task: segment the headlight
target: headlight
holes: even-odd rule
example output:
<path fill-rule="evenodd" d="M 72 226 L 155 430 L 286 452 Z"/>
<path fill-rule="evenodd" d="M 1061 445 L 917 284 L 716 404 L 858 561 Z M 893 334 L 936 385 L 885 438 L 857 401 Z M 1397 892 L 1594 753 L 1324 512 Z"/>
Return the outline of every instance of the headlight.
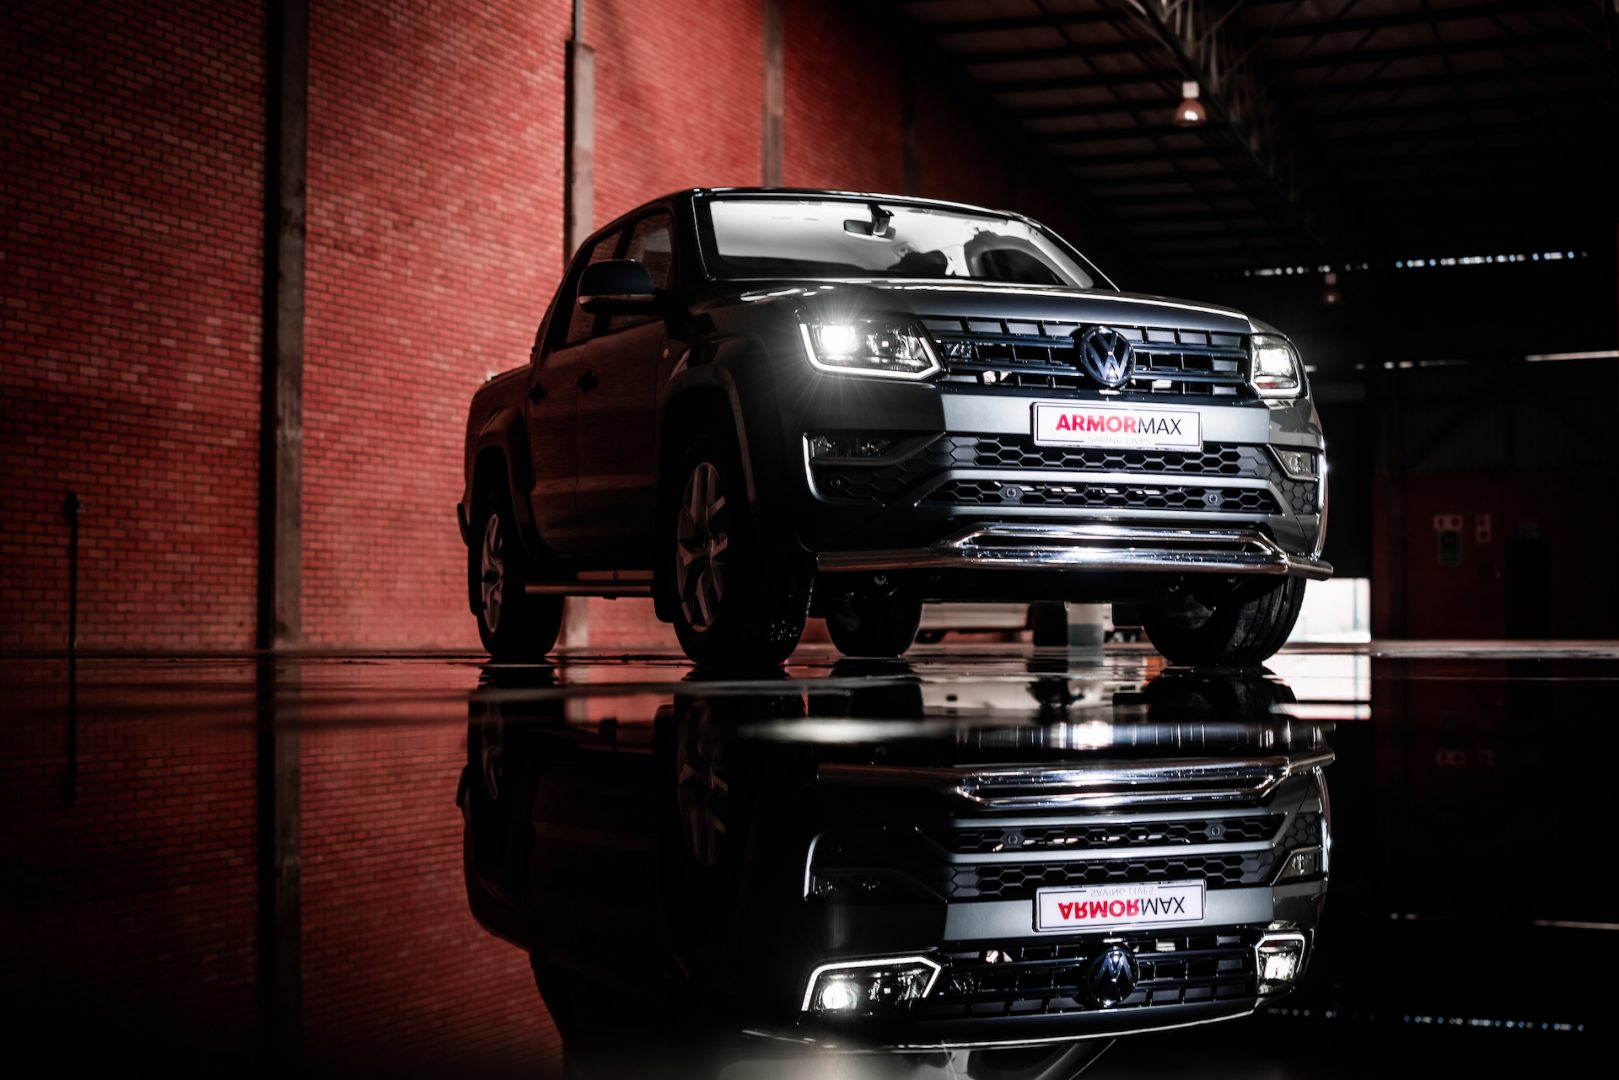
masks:
<path fill-rule="evenodd" d="M 1250 343 L 1250 381 L 1262 398 L 1291 398 L 1300 395 L 1302 384 L 1302 366 L 1292 345 L 1280 336 L 1257 334 L 1252 336 Z"/>
<path fill-rule="evenodd" d="M 914 323 L 865 319 L 852 319 L 847 321 L 819 321 L 799 325 L 806 355 L 812 365 L 822 370 L 903 379 L 922 379 L 942 369 L 925 334 Z"/>
<path fill-rule="evenodd" d="M 801 1008 L 803 1012 L 848 1016 L 901 1011 L 909 1008 L 928 995 L 939 975 L 942 966 L 922 955 L 827 964 L 816 968 L 809 978 Z"/>

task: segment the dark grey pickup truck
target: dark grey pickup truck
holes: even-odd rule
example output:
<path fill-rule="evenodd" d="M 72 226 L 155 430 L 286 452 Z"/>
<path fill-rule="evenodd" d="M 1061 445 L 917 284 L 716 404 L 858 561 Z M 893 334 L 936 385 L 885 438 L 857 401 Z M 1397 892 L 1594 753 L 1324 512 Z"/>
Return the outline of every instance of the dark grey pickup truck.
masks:
<path fill-rule="evenodd" d="M 793 651 L 808 615 L 825 615 L 835 644 L 851 656 L 897 656 L 913 643 L 924 601 L 1071 600 L 1130 604 L 1156 647 L 1176 663 L 1255 664 L 1278 650 L 1297 619 L 1306 581 L 1331 575 L 1320 554 L 1326 526 L 1325 444 L 1299 356 L 1285 336 L 1233 309 L 1122 292 L 1061 238 L 1020 214 L 885 195 L 776 190 L 696 189 L 653 201 L 607 226 L 580 246 L 542 323 L 528 364 L 490 380 L 474 395 L 466 434 L 466 488 L 457 512 L 468 551 L 468 599 L 485 645 L 498 658 L 540 657 L 556 643 L 564 596 L 650 596 L 692 660 L 709 664 L 776 664 Z"/>

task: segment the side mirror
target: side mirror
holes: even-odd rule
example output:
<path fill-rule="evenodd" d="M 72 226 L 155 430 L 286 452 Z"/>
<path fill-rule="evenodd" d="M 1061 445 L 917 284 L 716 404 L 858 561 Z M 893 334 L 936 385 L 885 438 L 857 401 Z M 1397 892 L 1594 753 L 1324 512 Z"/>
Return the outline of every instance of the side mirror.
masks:
<path fill-rule="evenodd" d="M 578 290 L 578 305 L 590 314 L 622 315 L 655 314 L 660 310 L 654 285 L 647 269 L 638 260 L 606 260 L 588 265 L 582 273 Z"/>

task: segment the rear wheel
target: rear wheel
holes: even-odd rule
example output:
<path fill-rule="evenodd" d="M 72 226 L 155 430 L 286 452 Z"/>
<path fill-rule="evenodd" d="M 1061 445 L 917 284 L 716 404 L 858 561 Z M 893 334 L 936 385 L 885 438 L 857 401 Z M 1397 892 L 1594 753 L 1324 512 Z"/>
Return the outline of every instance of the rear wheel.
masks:
<path fill-rule="evenodd" d="M 538 580 L 533 561 L 523 545 L 507 500 L 502 493 L 486 491 L 475 501 L 468 557 L 469 591 L 474 603 L 480 637 L 491 657 L 505 661 L 539 660 L 554 647 L 561 630 L 562 598 L 531 596 L 524 590 L 527 584 Z"/>
<path fill-rule="evenodd" d="M 1221 594 L 1185 593 L 1143 609 L 1143 628 L 1153 645 L 1171 662 L 1183 665 L 1249 665 L 1263 662 L 1282 648 L 1299 617 L 1306 583 L 1302 578 L 1247 578 Z"/>
<path fill-rule="evenodd" d="M 703 666 L 767 666 L 780 664 L 792 653 L 802 634 L 810 598 L 811 576 L 803 556 L 772 549 L 759 534 L 749 509 L 739 455 L 731 442 L 705 437 L 694 440 L 669 478 L 673 488 L 659 534 L 659 545 L 673 566 L 662 579 L 672 595 L 664 597 L 682 647 L 689 659 Z"/>
<path fill-rule="evenodd" d="M 923 608 L 923 601 L 885 584 L 874 585 L 841 593 L 833 598 L 827 609 L 826 622 L 832 642 L 846 657 L 897 657 L 907 651 L 916 640 Z"/>

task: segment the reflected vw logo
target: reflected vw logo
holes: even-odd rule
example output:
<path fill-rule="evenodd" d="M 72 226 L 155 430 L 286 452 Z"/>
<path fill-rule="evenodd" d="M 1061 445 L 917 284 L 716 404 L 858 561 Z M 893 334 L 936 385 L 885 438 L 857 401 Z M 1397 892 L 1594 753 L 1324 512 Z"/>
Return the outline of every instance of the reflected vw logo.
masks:
<path fill-rule="evenodd" d="M 1135 987 L 1137 980 L 1136 964 L 1131 951 L 1119 946 L 1111 946 L 1094 959 L 1086 976 L 1086 988 L 1093 1002 L 1100 1007 L 1112 1006 L 1128 997 Z"/>
<path fill-rule="evenodd" d="M 1078 365 L 1088 375 L 1104 387 L 1117 388 L 1124 385 L 1133 377 L 1135 365 L 1133 347 L 1123 335 L 1109 327 L 1095 326 L 1084 331 L 1077 337 Z"/>

